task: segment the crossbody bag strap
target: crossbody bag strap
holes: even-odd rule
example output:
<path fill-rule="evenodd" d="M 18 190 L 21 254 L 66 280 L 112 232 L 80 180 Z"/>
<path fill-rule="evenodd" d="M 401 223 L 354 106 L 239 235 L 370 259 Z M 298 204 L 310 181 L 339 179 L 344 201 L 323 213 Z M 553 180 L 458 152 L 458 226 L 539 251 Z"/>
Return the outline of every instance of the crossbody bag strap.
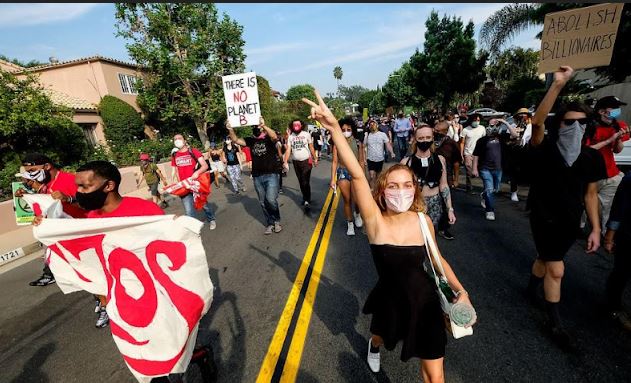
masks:
<path fill-rule="evenodd" d="M 425 219 L 425 215 L 419 211 L 419 220 L 426 247 L 427 252 L 429 256 L 430 264 L 431 268 L 434 273 L 435 279 L 437 286 L 439 285 L 439 274 L 436 273 L 434 266 L 434 261 L 440 273 L 440 276 L 446 277 L 446 276 L 442 263 L 440 259 L 435 241 L 434 241 L 429 228 Z"/>

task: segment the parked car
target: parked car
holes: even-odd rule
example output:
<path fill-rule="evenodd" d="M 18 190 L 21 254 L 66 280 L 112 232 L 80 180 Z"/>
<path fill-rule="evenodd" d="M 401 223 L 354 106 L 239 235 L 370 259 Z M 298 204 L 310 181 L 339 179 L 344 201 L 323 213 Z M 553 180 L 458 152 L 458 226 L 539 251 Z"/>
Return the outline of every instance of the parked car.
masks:
<path fill-rule="evenodd" d="M 474 114 L 480 114 L 482 117 L 487 118 L 501 118 L 510 115 L 509 113 L 497 111 L 491 108 L 478 108 L 467 112 L 467 115 L 470 116 Z"/>
<path fill-rule="evenodd" d="M 625 168 L 627 169 L 631 168 L 631 139 L 624 142 L 623 150 L 619 153 L 613 155 L 617 165 L 621 168 Z"/>

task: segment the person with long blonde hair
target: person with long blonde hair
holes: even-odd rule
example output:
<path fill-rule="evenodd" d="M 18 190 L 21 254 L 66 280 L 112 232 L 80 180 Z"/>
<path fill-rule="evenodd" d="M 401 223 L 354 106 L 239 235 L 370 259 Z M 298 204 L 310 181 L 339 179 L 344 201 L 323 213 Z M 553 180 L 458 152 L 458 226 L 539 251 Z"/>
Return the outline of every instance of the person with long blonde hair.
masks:
<path fill-rule="evenodd" d="M 339 157 L 344 163 L 350 175 L 355 201 L 363 219 L 379 279 L 366 302 L 362 312 L 372 315 L 370 330 L 372 334 L 368 342 L 367 362 L 371 370 L 376 373 L 380 370 L 380 358 L 379 347 L 385 345 L 386 349 L 392 350 L 399 341 L 403 341 L 401 360 L 406 361 L 413 357 L 421 358 L 421 372 L 424 383 L 444 382 L 444 371 L 443 367 L 446 339 L 444 318 L 435 284 L 422 267 L 427 253 L 420 220 L 425 220 L 435 241 L 434 229 L 431 221 L 425 214 L 425 204 L 414 173 L 406 165 L 396 164 L 380 175 L 372 193 L 364 171 L 343 134 L 339 124 L 316 90 L 317 104 L 303 97 L 303 101 L 311 106 L 311 118 L 316 119 L 330 132 Z M 471 305 L 468 295 L 447 261 L 441 255 L 437 254 L 444 267 L 445 275 L 451 288 L 456 292 L 454 301 Z"/>

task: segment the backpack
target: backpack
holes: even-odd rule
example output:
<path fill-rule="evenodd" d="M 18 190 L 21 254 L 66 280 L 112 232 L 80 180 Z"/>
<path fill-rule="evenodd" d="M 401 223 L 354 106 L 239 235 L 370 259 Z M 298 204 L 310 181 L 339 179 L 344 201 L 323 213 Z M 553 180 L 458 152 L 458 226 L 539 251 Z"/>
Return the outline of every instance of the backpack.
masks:
<path fill-rule="evenodd" d="M 214 172 L 211 171 L 211 163 L 209 159 L 204 158 L 205 161 L 208 167 L 207 173 L 208 172 L 210 172 L 210 179 L 211 184 L 215 181 L 215 177 Z M 197 159 L 194 154 L 190 146 L 189 145 L 188 150 L 188 151 L 191 156 L 191 157 L 196 159 L 196 165 L 194 169 L 195 171 L 199 169 L 200 167 L 199 161 L 197 161 Z M 175 153 L 172 153 L 172 158 L 174 159 L 177 152 L 173 152 Z"/>

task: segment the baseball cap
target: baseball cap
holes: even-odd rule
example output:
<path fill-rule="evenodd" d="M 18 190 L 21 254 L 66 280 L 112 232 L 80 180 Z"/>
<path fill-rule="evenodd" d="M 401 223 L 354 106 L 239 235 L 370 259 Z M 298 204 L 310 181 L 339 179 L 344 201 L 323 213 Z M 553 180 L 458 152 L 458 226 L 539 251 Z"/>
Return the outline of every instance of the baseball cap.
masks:
<path fill-rule="evenodd" d="M 596 103 L 594 110 L 595 110 L 611 108 L 617 108 L 617 107 L 626 105 L 628 104 L 621 101 L 621 100 L 614 96 L 607 96 L 600 98 Z"/>
<path fill-rule="evenodd" d="M 27 166 L 43 165 L 47 163 L 53 164 L 53 161 L 47 156 L 43 154 L 39 153 L 28 153 L 23 157 L 22 161 L 22 165 Z"/>

